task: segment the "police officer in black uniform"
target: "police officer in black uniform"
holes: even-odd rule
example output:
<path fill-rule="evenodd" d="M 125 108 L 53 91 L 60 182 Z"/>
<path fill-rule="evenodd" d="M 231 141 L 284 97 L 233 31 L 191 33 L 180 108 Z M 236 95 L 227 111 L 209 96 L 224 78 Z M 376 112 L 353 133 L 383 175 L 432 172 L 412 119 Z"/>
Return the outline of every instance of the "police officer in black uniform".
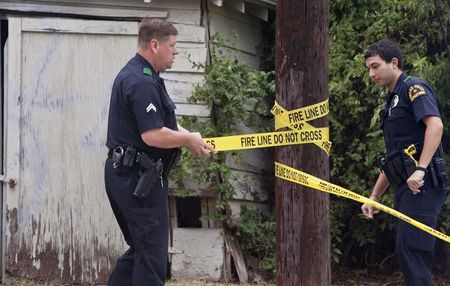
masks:
<path fill-rule="evenodd" d="M 369 47 L 365 54 L 365 64 L 369 71 L 370 78 L 378 85 L 389 88 L 386 104 L 381 115 L 382 125 L 386 148 L 386 155 L 381 163 L 382 170 L 370 196 L 372 200 L 379 201 L 382 195 L 390 184 L 395 186 L 395 198 L 394 205 L 395 209 L 408 216 L 431 227 L 435 228 L 439 214 L 445 200 L 448 183 L 448 176 L 445 170 L 441 141 L 443 126 L 437 104 L 437 99 L 428 83 L 419 78 L 409 76 L 402 71 L 403 62 L 401 50 L 393 42 L 386 40 L 381 40 Z M 431 265 L 434 252 L 435 238 L 431 235 L 403 221 L 398 219 L 396 223 L 396 254 L 407 285 L 431 286 Z M 371 219 L 379 211 L 372 207 L 364 204 L 361 209 L 366 216 Z"/>
<path fill-rule="evenodd" d="M 176 106 L 167 93 L 163 79 L 159 76 L 159 72 L 171 68 L 177 54 L 176 43 L 177 30 L 173 25 L 162 20 L 152 19 L 145 19 L 139 24 L 138 43 L 138 52 L 117 75 L 113 85 L 110 103 L 107 140 L 106 144 L 109 150 L 105 166 L 105 179 L 106 191 L 114 213 L 129 248 L 119 259 L 108 281 L 108 286 L 152 286 L 165 285 L 168 250 L 168 173 L 179 152 L 179 147 L 187 147 L 195 157 L 208 157 L 215 152 L 212 146 L 204 142 L 200 134 L 189 132 L 177 124 L 175 113 Z"/>

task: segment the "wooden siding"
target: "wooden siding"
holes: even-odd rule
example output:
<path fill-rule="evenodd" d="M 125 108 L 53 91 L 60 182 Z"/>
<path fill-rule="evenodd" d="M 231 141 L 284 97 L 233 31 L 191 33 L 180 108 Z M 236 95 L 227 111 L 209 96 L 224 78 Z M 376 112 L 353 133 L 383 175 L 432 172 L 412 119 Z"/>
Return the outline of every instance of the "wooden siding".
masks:
<path fill-rule="evenodd" d="M 5 99 L 5 128 L 4 132 L 5 138 L 4 154 L 5 168 L 5 179 L 18 181 L 20 177 L 20 167 L 19 163 L 20 155 L 20 138 L 19 133 L 20 111 L 21 89 L 21 54 L 16 51 L 21 51 L 21 21 L 17 19 L 11 19 L 9 22 L 9 30 L 7 46 L 5 48 Z M 2 243 L 3 249 L 7 258 L 2 261 L 3 266 L 1 271 L 4 273 L 7 266 L 5 260 L 16 262 L 18 255 L 17 251 L 20 238 L 18 231 L 18 206 L 20 191 L 18 186 L 13 187 L 9 185 L 4 185 L 3 210 L 3 215 L 4 219 L 2 223 L 7 222 L 2 226 L 5 232 Z M 12 46 L 11 43 L 17 43 Z"/>
<path fill-rule="evenodd" d="M 209 16 L 210 20 L 209 25 L 210 35 L 217 33 L 229 40 L 230 42 L 227 46 L 230 50 L 226 53 L 229 55 L 237 55 L 238 59 L 257 69 L 259 68 L 259 53 L 256 47 L 261 43 L 262 35 L 261 20 L 258 19 L 250 15 L 241 13 L 225 6 L 220 8 L 213 5 L 209 5 Z"/>
<path fill-rule="evenodd" d="M 7 177 L 17 178 L 18 184 L 15 188 L 6 187 L 7 196 L 6 201 L 6 268 L 9 272 L 29 277 L 48 277 L 66 282 L 103 283 L 115 263 L 115 259 L 126 247 L 106 197 L 103 180 L 103 163 L 106 156 L 105 139 L 110 92 L 114 77 L 127 60 L 134 55 L 136 48 L 137 23 L 64 19 L 9 18 L 10 36 L 8 40 L 8 68 L 6 154 Z M 203 71 L 193 68 L 188 56 L 195 61 L 204 64 L 206 59 L 206 47 L 201 38 L 203 28 L 194 26 L 190 29 L 180 24 L 185 29 L 179 45 L 180 53 L 172 70 L 164 74 L 169 90 L 177 91 L 178 114 L 209 116 L 209 109 L 205 106 L 197 107 L 186 102 L 193 84 L 200 82 Z M 179 91 L 185 87 L 188 91 Z"/>
<path fill-rule="evenodd" d="M 19 2 L 26 4 L 35 3 L 41 3 L 41 5 L 51 5 L 49 4 L 86 7 L 109 7 L 118 9 L 123 8 L 138 8 L 161 9 L 188 10 L 200 10 L 200 0 L 191 0 L 187 1 L 183 0 L 153 0 L 149 3 L 146 3 L 142 0 L 23 0 Z M 2 2 L 16 3 L 19 1 L 9 0 L 3 0 Z"/>
<path fill-rule="evenodd" d="M 28 3 L 0 2 L 0 9 L 8 10 L 12 11 L 29 12 L 54 13 L 73 15 L 88 16 L 110 17 L 127 18 L 141 18 L 146 17 L 163 18 L 167 18 L 167 11 L 161 11 L 138 9 L 120 9 L 122 10 L 106 7 L 81 7 L 62 5 L 47 5 Z"/>
<path fill-rule="evenodd" d="M 10 18 L 8 66 L 5 81 L 7 85 L 5 103 L 6 110 L 5 153 L 6 178 L 17 179 L 18 185 L 13 188 L 4 184 L 6 196 L 6 271 L 28 277 L 37 277 L 67 282 L 104 283 L 117 257 L 126 247 L 105 195 L 103 181 L 104 144 L 110 91 L 113 79 L 119 70 L 136 51 L 137 22 L 124 22 L 45 18 Z M 0 1 L 0 9 L 12 10 L 13 5 L 21 11 L 73 14 L 82 17 L 91 15 L 126 19 L 147 16 L 165 18 L 175 24 L 180 33 L 178 39 L 180 52 L 171 71 L 162 73 L 169 93 L 177 104 L 177 114 L 208 118 L 211 112 L 205 104 L 194 105 L 187 102 L 194 85 L 202 82 L 204 70 L 193 68 L 192 61 L 205 64 L 207 53 L 204 27 L 200 27 L 201 19 L 200 1 L 168 0 L 153 0 L 149 5 L 141 0 L 64 0 L 26 1 Z M 236 30 L 240 36 L 227 48 L 240 51 L 238 58 L 257 68 L 259 64 L 258 52 L 255 47 L 261 40 L 261 21 L 251 15 L 243 14 L 226 7 L 219 8 L 210 6 L 211 30 L 230 37 Z M 262 152 L 256 151 L 245 152 L 243 163 L 230 162 L 232 168 L 247 180 L 234 184 L 239 189 L 231 206 L 236 213 L 241 202 L 264 201 L 265 197 L 254 190 L 266 185 L 262 181 L 267 170 L 258 166 Z M 199 192 L 206 197 L 205 190 L 199 187 Z M 83 12 L 91 8 L 89 13 Z"/>
<path fill-rule="evenodd" d="M 255 69 L 259 69 L 260 59 L 260 55 L 257 47 L 261 43 L 262 37 L 262 24 L 261 20 L 247 13 L 243 14 L 230 5 L 226 6 L 228 1 L 223 1 L 223 6 L 220 8 L 214 5 L 209 5 L 209 27 L 210 35 L 217 33 L 227 38 L 230 42 L 226 47 L 224 55 L 230 59 L 236 57 L 239 61 L 247 64 Z M 273 155 L 270 150 L 249 150 L 241 152 L 242 157 L 238 164 L 231 155 L 227 155 L 227 165 L 231 167 L 233 174 L 237 177 L 236 181 L 232 182 L 235 192 L 233 199 L 229 204 L 233 213 L 235 218 L 239 216 L 241 204 L 248 204 L 254 206 L 260 203 L 266 203 L 269 198 L 268 194 L 273 188 Z M 235 134 L 256 133 L 248 127 L 240 125 L 235 127 Z"/>
<path fill-rule="evenodd" d="M 247 1 L 240 0 L 209 0 L 209 2 L 215 5 L 220 7 L 225 6 L 229 7 L 242 13 L 248 13 L 261 19 L 264 21 L 268 21 L 268 9 L 275 9 L 275 0 L 246 0 Z"/>
<path fill-rule="evenodd" d="M 52 13 L 70 15 L 81 17 L 92 16 L 131 19 L 129 18 L 138 19 L 145 17 L 151 17 L 164 18 L 173 23 L 200 26 L 201 17 L 200 0 L 192 0 L 188 1 L 180 0 L 154 0 L 150 3 L 145 3 L 140 0 L 80 0 L 76 1 L 68 0 L 50 0 L 46 1 L 42 0 L 28 1 L 30 0 L 20 1 L 4 0 L 0 2 L 0 9 L 8 11 Z"/>

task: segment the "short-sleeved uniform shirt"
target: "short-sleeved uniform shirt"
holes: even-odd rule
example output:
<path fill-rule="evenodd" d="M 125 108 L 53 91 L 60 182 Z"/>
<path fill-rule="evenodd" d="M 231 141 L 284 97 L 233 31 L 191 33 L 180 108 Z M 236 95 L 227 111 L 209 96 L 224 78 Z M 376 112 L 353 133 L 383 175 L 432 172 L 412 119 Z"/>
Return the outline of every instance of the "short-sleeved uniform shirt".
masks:
<path fill-rule="evenodd" d="M 106 146 L 113 149 L 117 146 L 134 146 L 137 150 L 145 152 L 152 158 L 156 159 L 165 157 L 172 149 L 166 149 L 151 147 L 145 144 L 141 137 L 142 133 L 151 129 L 166 127 L 174 130 L 178 130 L 175 113 L 176 106 L 167 93 L 163 79 L 154 70 L 150 64 L 140 55 L 136 54 L 125 66 L 119 73 L 114 81 L 111 95 Z"/>
<path fill-rule="evenodd" d="M 405 73 L 401 73 L 393 92 L 389 92 L 384 110 L 386 112 L 382 116 L 382 125 L 384 136 L 386 151 L 388 158 L 412 144 L 423 146 L 425 132 L 426 126 L 422 120 L 425 116 L 440 116 L 435 95 L 429 84 L 419 78 L 407 76 Z"/>

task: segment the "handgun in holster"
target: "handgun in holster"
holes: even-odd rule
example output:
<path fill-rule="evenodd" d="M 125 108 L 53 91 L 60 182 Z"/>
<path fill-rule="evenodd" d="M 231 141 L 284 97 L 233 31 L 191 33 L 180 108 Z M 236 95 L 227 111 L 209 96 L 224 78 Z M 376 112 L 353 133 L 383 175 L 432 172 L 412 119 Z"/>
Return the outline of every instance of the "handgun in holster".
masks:
<path fill-rule="evenodd" d="M 434 187 L 439 188 L 439 184 L 436 173 L 436 169 L 434 165 L 435 165 L 434 161 L 434 157 L 429 164 L 427 169 L 429 170 L 430 178 L 431 176 L 432 183 Z"/>
<path fill-rule="evenodd" d="M 433 158 L 432 162 L 434 166 L 438 184 L 439 188 L 443 189 L 447 189 L 450 185 L 450 180 L 445 166 L 445 162 L 444 158 Z"/>
<path fill-rule="evenodd" d="M 139 179 L 134 191 L 133 190 L 133 195 L 134 195 L 140 198 L 146 198 L 156 183 L 160 180 L 162 185 L 162 180 L 163 164 L 161 159 L 159 159 L 155 162 L 148 157 L 145 153 L 140 153 L 137 161 L 141 166 L 139 173 Z"/>
<path fill-rule="evenodd" d="M 442 146 L 442 144 L 440 144 L 436 153 L 436 156 L 433 157 L 430 163 L 430 164 L 434 169 L 434 171 L 438 185 L 439 188 L 443 190 L 448 188 L 450 185 L 450 181 L 449 176 L 446 169 L 446 163 L 444 158 L 444 154 Z"/>

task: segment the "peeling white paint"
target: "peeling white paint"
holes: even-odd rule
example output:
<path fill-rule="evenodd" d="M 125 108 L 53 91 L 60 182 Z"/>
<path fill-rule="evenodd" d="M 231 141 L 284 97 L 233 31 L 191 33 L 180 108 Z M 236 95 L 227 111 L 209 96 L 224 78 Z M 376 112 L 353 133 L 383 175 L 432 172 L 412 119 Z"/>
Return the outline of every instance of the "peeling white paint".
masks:
<path fill-rule="evenodd" d="M 40 270 L 40 264 L 41 266 L 40 262 L 40 259 L 33 259 L 33 266 L 36 270 Z"/>
<path fill-rule="evenodd" d="M 8 121 L 6 125 L 10 132 L 6 138 L 8 172 L 17 176 L 19 184 L 15 189 L 9 189 L 6 198 L 6 211 L 18 210 L 17 217 L 6 224 L 6 246 L 9 263 L 30 277 L 46 271 L 53 271 L 51 279 L 89 283 L 105 278 L 105 274 L 114 266 L 116 257 L 127 248 L 114 217 L 105 194 L 103 182 L 103 163 L 106 156 L 105 137 L 111 85 L 118 71 L 136 51 L 137 22 L 92 21 L 69 19 L 56 19 L 24 18 L 24 26 L 20 17 L 10 21 L 9 40 L 12 52 L 8 53 L 7 94 Z M 202 71 L 193 68 L 188 56 L 196 62 L 204 64 L 206 59 L 205 29 L 200 26 L 200 1 L 171 0 L 158 2 L 158 12 L 167 9 L 169 19 L 175 21 L 179 30 L 179 53 L 172 70 L 164 74 L 167 88 L 178 104 L 177 114 L 210 116 L 208 107 L 189 104 L 186 99 L 190 94 L 194 85 L 203 81 Z M 241 14 L 226 18 L 223 10 L 213 10 L 215 18 L 211 20 L 211 31 L 228 31 L 235 26 L 245 32 L 236 44 L 243 51 L 242 55 L 255 67 L 260 62 L 253 47 L 261 36 L 257 22 L 243 19 Z M 63 27 L 65 32 L 52 30 L 48 27 Z M 17 223 L 17 232 L 11 233 L 12 223 Z M 124 5 L 133 6 L 133 1 L 122 1 Z M 211 271 L 216 275 L 220 272 L 216 266 Z M 220 240 L 215 233 L 214 239 Z"/>
<path fill-rule="evenodd" d="M 7 225 L 7 244 L 14 238 L 14 262 L 7 262 L 16 266 L 30 277 L 47 271 L 59 276 L 50 278 L 88 283 L 103 279 L 114 265 L 116 257 L 127 248 L 110 206 L 104 189 L 103 166 L 107 151 L 105 145 L 107 117 L 112 82 L 119 70 L 136 52 L 136 34 L 91 34 L 81 31 L 75 33 L 39 32 L 39 24 L 49 25 L 48 21 L 35 19 L 26 23 L 33 32 L 23 31 L 20 38 L 21 49 L 21 80 L 20 133 L 15 134 L 20 137 L 20 174 L 19 184 L 15 191 L 20 191 L 17 196 L 10 196 L 6 206 L 17 206 L 18 212 L 17 218 L 18 228 L 17 233 L 11 233 Z M 192 73 L 192 77 L 185 76 L 182 78 L 198 82 L 198 73 L 187 60 L 187 51 L 195 52 L 195 61 L 201 62 L 206 60 L 206 46 L 198 41 L 198 29 L 194 29 L 196 45 L 188 45 L 179 58 L 178 64 L 174 66 L 174 73 Z M 83 29 L 84 20 L 50 20 L 61 21 L 68 28 Z M 114 26 L 129 25 L 125 22 L 110 22 Z"/>

